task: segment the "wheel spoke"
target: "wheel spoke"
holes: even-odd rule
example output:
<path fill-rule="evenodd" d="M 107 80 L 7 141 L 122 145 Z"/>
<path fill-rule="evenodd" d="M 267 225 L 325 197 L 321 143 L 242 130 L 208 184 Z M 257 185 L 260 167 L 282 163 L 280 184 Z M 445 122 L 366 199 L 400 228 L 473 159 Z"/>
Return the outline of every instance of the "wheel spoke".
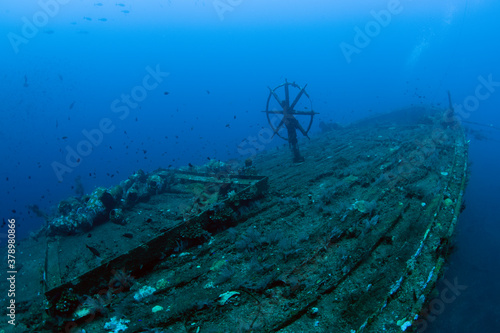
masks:
<path fill-rule="evenodd" d="M 307 85 L 307 83 L 300 91 L 297 95 L 295 99 L 290 107 L 293 111 L 293 109 L 301 97 L 304 92 Z"/>
<path fill-rule="evenodd" d="M 285 83 L 285 104 L 287 109 L 290 104 L 289 103 L 289 92 L 288 83 Z"/>
<path fill-rule="evenodd" d="M 278 126 L 276 128 L 271 138 L 274 137 L 275 134 L 279 134 L 278 133 L 282 126 L 283 126 L 285 117 L 283 117 L 280 122 Z"/>
<path fill-rule="evenodd" d="M 295 115 L 314 115 L 318 113 L 314 111 L 304 110 L 294 110 L 293 113 Z"/>
<path fill-rule="evenodd" d="M 304 136 L 309 138 L 307 133 L 308 132 L 304 130 L 304 128 L 300 125 L 301 124 L 297 122 L 297 126 L 300 131 Z"/>
<path fill-rule="evenodd" d="M 281 108 L 282 106 L 282 104 L 279 98 L 274 91 L 275 90 L 273 90 L 269 87 L 267 88 L 271 91 L 270 92 L 274 97 L 279 104 Z"/>

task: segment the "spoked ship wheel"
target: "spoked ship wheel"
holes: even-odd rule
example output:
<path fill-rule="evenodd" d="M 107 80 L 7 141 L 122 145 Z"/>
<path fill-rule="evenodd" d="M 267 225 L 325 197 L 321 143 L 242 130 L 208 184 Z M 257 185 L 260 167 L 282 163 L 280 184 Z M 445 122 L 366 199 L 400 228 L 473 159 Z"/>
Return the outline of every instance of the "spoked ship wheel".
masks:
<path fill-rule="evenodd" d="M 309 123 L 306 130 L 303 128 L 297 120 L 295 124 L 304 136 L 308 137 L 308 133 L 312 125 L 314 115 L 319 113 L 313 111 L 312 106 L 312 102 L 309 96 L 305 90 L 307 84 L 302 88 L 294 82 L 289 83 L 286 79 L 284 83 L 279 85 L 272 90 L 269 86 L 270 93 L 267 100 L 265 112 L 267 116 L 268 122 L 273 131 L 273 136 L 276 135 L 285 140 L 290 141 L 290 138 L 282 135 L 279 132 L 285 124 L 288 119 L 292 118 L 296 115 L 310 116 Z M 271 118 L 271 114 L 281 115 L 281 119 L 277 127 L 275 127 Z M 290 102 L 290 87 L 299 90 L 291 104 Z M 304 102 L 300 105 L 307 104 L 302 108 L 307 109 L 309 104 L 309 110 L 294 110 L 301 98 Z M 279 108 L 274 108 L 270 111 L 270 105 L 273 98 L 278 102 Z M 284 95 L 284 100 L 279 98 Z"/>

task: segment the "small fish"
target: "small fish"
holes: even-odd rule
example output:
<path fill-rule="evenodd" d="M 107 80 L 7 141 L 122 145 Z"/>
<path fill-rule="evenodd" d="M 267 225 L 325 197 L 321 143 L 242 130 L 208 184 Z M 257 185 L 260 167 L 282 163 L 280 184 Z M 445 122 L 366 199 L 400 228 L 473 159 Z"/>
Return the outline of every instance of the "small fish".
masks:
<path fill-rule="evenodd" d="M 67 136 L 63 136 L 61 139 L 65 140 L 69 138 Z"/>
<path fill-rule="evenodd" d="M 164 95 L 169 95 L 169 93 L 170 92 L 166 91 L 165 90 Z"/>
<path fill-rule="evenodd" d="M 97 20 L 104 22 L 108 21 L 107 20 L 106 18 L 100 18 Z"/>
<path fill-rule="evenodd" d="M 125 233 L 121 236 L 128 238 L 131 238 L 129 239 L 133 238 L 133 234 L 131 233 Z"/>
<path fill-rule="evenodd" d="M 63 79 L 62 75 L 58 74 L 59 79 L 62 81 Z"/>
<path fill-rule="evenodd" d="M 70 111 L 74 106 L 76 102 L 77 101 L 73 101 L 69 106 Z"/>
<path fill-rule="evenodd" d="M 94 248 L 87 245 L 86 246 L 96 257 L 100 257 L 100 253 Z"/>
<path fill-rule="evenodd" d="M 207 92 L 205 93 L 210 94 L 210 91 L 208 90 L 205 91 Z"/>
<path fill-rule="evenodd" d="M 82 18 L 88 21 L 92 21 L 92 18 L 88 17 L 84 17 Z"/>
<path fill-rule="evenodd" d="M 115 4 L 116 6 L 125 7 L 125 4 L 121 3 L 117 3 Z"/>
<path fill-rule="evenodd" d="M 23 86 L 26 87 L 28 87 L 29 86 L 27 82 L 27 77 L 28 76 L 24 75 L 24 82 Z"/>
<path fill-rule="evenodd" d="M 103 4 L 101 3 L 94 3 L 94 6 L 103 6 Z"/>
<path fill-rule="evenodd" d="M 122 12 L 126 14 L 130 13 L 130 11 L 128 10 L 122 10 Z"/>

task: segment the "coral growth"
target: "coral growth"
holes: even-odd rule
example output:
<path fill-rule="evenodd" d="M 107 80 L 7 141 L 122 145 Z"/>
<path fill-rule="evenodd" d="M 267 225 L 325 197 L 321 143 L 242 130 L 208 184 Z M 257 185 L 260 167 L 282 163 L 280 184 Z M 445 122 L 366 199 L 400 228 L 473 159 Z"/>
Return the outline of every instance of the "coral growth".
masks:
<path fill-rule="evenodd" d="M 113 293 L 116 294 L 120 292 L 127 291 L 128 291 L 133 284 L 134 282 L 134 278 L 122 268 L 121 270 L 114 270 L 113 272 L 113 276 L 109 282 L 108 286 Z"/>

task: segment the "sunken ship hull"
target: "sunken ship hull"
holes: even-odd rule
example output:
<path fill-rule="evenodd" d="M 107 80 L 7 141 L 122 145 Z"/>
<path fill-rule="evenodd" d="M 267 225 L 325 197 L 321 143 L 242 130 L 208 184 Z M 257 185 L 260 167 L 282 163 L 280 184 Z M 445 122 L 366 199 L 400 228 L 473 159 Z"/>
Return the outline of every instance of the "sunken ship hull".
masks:
<path fill-rule="evenodd" d="M 18 261 L 24 264 L 18 275 L 17 307 L 19 323 L 29 331 L 93 332 L 110 331 L 122 324 L 131 332 L 416 332 L 426 326 L 426 308 L 451 248 L 467 180 L 467 145 L 462 128 L 458 124 L 447 121 L 443 109 L 412 108 L 374 117 L 343 127 L 338 126 L 299 143 L 306 162 L 294 165 L 288 148 L 265 151 L 238 165 L 214 161 L 204 166 L 178 170 L 158 170 L 148 174 L 139 171 L 115 187 L 98 189 L 83 198 L 73 198 L 61 202 L 58 216 L 52 217 L 38 234 L 20 245 Z"/>

